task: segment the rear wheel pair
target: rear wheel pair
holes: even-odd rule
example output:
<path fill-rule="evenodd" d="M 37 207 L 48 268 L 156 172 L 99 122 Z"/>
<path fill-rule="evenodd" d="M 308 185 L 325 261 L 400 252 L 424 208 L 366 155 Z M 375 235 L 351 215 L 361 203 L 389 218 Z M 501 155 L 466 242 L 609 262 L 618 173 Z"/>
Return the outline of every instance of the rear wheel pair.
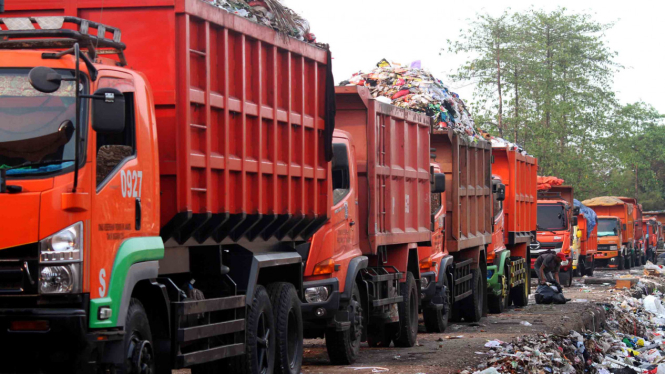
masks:
<path fill-rule="evenodd" d="M 246 325 L 246 354 L 235 359 L 234 371 L 241 373 L 261 374 L 274 372 L 285 374 L 295 374 L 300 373 L 303 350 L 303 328 L 300 301 L 293 285 L 289 283 L 278 282 L 269 285 L 267 289 L 262 286 L 257 286 L 251 305 L 248 309 Z"/>
<path fill-rule="evenodd" d="M 396 347 L 413 347 L 417 341 L 418 322 L 419 292 L 415 278 L 411 272 L 406 272 L 406 282 L 400 284 L 400 293 L 403 297 L 403 301 L 398 304 L 398 308 L 399 322 L 393 323 L 387 323 L 380 327 L 371 329 L 368 333 L 368 345 L 371 347 L 388 347 L 392 341 Z"/>

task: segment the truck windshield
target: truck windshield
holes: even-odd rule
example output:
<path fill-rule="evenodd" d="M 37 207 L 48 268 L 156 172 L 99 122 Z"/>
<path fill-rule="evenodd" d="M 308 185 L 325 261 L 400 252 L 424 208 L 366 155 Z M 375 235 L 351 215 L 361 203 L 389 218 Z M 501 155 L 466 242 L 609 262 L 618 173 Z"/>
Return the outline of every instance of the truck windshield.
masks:
<path fill-rule="evenodd" d="M 614 236 L 618 235 L 619 226 L 617 220 L 613 219 L 598 219 L 598 236 L 601 237 L 610 236 Z"/>
<path fill-rule="evenodd" d="M 537 210 L 537 220 L 538 230 L 565 230 L 567 225 L 566 218 L 565 210 L 563 205 L 538 205 Z"/>
<path fill-rule="evenodd" d="M 50 94 L 39 92 L 32 87 L 28 78 L 29 69 L 1 69 L 0 74 L 0 168 L 14 168 L 7 171 L 7 176 L 22 176 L 38 174 L 54 173 L 73 166 L 73 160 L 75 156 L 75 84 L 71 81 L 63 81 L 59 90 Z M 65 76 L 73 76 L 73 72 L 59 69 L 58 73 Z M 81 132 L 81 139 L 85 139 L 84 125 Z M 36 163 L 49 163 L 40 165 L 28 166 Z M 16 167 L 25 164 L 25 167 Z"/>

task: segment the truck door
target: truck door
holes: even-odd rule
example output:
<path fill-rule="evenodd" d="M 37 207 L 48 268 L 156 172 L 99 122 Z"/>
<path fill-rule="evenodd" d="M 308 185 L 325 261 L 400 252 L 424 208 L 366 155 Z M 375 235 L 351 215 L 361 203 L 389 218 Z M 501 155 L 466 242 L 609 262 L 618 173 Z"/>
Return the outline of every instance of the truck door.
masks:
<path fill-rule="evenodd" d="M 335 232 L 336 242 L 334 253 L 335 261 L 338 262 L 340 258 L 349 256 L 354 248 L 358 246 L 357 219 L 357 198 L 355 182 L 357 181 L 354 162 L 355 160 L 351 152 L 352 147 L 349 143 L 347 139 L 335 139 L 333 146 L 334 155 L 332 163 L 333 199 L 333 209 L 331 217 L 331 221 Z"/>
<path fill-rule="evenodd" d="M 108 289 L 116 253 L 123 241 L 134 236 L 139 236 L 142 226 L 141 219 L 145 213 L 143 209 L 142 192 L 150 186 L 144 179 L 145 175 L 141 165 L 137 144 L 140 137 L 136 124 L 136 90 L 132 76 L 116 72 L 101 71 L 105 74 L 98 79 L 98 88 L 112 87 L 122 91 L 125 99 L 125 130 L 118 134 L 102 134 L 91 131 L 90 137 L 93 153 L 89 156 L 93 164 L 95 187 L 93 191 L 91 224 L 92 250 L 90 273 L 90 299 L 106 297 Z"/>

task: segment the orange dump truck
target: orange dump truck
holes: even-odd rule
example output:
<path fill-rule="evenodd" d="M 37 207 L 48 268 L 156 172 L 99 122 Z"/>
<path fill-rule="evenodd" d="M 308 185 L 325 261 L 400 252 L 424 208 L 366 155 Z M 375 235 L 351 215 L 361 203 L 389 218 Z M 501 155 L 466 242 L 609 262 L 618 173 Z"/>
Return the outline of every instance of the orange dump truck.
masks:
<path fill-rule="evenodd" d="M 445 330 L 449 319 L 458 321 L 462 319 L 473 322 L 480 320 L 485 313 L 486 303 L 487 245 L 491 242 L 492 230 L 491 203 L 491 144 L 485 140 L 472 141 L 450 129 L 444 130 L 437 129 L 432 131 L 431 142 L 433 161 L 431 165 L 435 176 L 438 171 L 445 174 L 446 193 L 434 194 L 431 203 L 432 237 L 431 241 L 419 245 L 421 279 L 427 279 L 427 283 L 421 283 L 421 304 L 427 332 L 441 332 Z"/>
<path fill-rule="evenodd" d="M 430 242 L 431 236 L 430 191 L 442 194 L 446 176 L 434 173 L 430 166 L 430 117 L 374 100 L 366 87 L 336 87 L 337 116 L 333 142 L 332 179 L 333 204 L 330 209 L 331 218 L 302 249 L 306 263 L 304 274 L 305 299 L 302 305 L 306 337 L 325 337 L 329 357 L 334 364 L 349 364 L 357 358 L 361 341 L 367 341 L 370 346 L 389 346 L 393 341 L 396 346 L 409 347 L 415 345 L 418 328 L 419 296 L 423 287 L 427 287 L 432 275 L 419 267 L 419 243 Z"/>
<path fill-rule="evenodd" d="M 643 218 L 643 226 L 645 233 L 645 246 L 647 253 L 647 260 L 653 262 L 651 263 L 656 263 L 656 256 L 659 249 L 661 249 L 663 241 L 662 240 L 662 224 L 656 219 L 658 218 L 652 216 L 650 217 L 645 214 L 645 218 Z"/>
<path fill-rule="evenodd" d="M 312 236 L 334 213 L 331 171 L 333 116 L 326 103 L 335 103 L 329 51 L 284 37 L 275 31 L 198 0 L 144 1 L 32 1 L 8 0 L 0 34 L 0 208 L 6 221 L 0 239 L 0 337 L 5 344 L 0 352 L 2 372 L 97 372 L 150 373 L 185 368 L 251 373 L 300 373 L 303 327 L 300 302 L 306 297 L 302 276 L 308 255 L 303 251 Z M 413 231 L 413 242 L 429 240 L 428 231 L 412 225 L 416 216 L 428 220 L 429 162 L 427 153 L 418 160 L 419 168 L 402 170 L 415 183 L 393 186 L 413 199 L 395 201 L 395 209 L 412 209 L 389 227 Z M 337 236 L 350 247 L 351 234 Z M 350 200 L 347 209 L 355 211 L 357 200 Z M 392 245 L 388 238 L 373 244 Z M 426 127 L 422 147 L 428 148 Z"/>
<path fill-rule="evenodd" d="M 537 238 L 539 245 L 539 249 L 531 249 L 531 269 L 538 271 L 533 268 L 538 256 L 544 252 L 549 251 L 557 253 L 561 252 L 566 255 L 566 260 L 562 262 L 559 276 L 562 285 L 569 286 L 572 284 L 573 272 L 573 258 L 572 247 L 574 231 L 578 218 L 576 213 L 574 215 L 573 186 L 551 186 L 550 190 L 538 192 Z"/>
<path fill-rule="evenodd" d="M 582 203 L 595 211 L 598 216 L 598 252 L 596 256 L 596 260 L 599 266 L 607 266 L 621 269 L 630 268 L 635 264 L 636 256 L 634 245 L 634 230 L 635 228 L 633 210 L 633 205 L 625 202 L 616 197 L 607 196 L 605 197 L 597 197 L 583 201 Z"/>
<path fill-rule="evenodd" d="M 633 234 L 633 247 L 635 250 L 635 257 L 633 260 L 634 266 L 638 266 L 646 263 L 646 253 L 644 244 L 643 221 L 642 205 L 637 203 L 637 199 L 625 197 L 617 197 L 621 200 L 628 204 L 632 205 L 632 211 L 634 227 Z"/>
<path fill-rule="evenodd" d="M 531 241 L 535 238 L 537 219 L 537 159 L 531 156 L 521 154 L 516 148 L 505 146 L 493 146 L 492 153 L 494 160 L 492 167 L 493 179 L 493 215 L 494 219 L 492 243 L 488 245 L 488 300 L 489 312 L 500 313 L 513 303 L 517 306 L 527 306 L 530 289 L 529 252 Z"/>

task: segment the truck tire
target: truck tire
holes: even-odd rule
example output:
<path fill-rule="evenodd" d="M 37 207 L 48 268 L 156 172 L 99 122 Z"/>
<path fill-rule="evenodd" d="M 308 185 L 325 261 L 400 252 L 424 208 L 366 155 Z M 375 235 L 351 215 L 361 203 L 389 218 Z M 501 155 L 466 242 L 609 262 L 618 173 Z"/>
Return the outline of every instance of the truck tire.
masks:
<path fill-rule="evenodd" d="M 583 275 L 592 276 L 593 276 L 595 268 L 595 259 L 592 259 L 591 263 L 585 270 L 585 274 Z"/>
<path fill-rule="evenodd" d="M 369 347 L 374 348 L 385 348 L 389 347 L 395 336 L 395 333 L 398 327 L 399 323 L 386 323 L 381 326 L 369 326 L 367 333 L 367 342 Z"/>
<path fill-rule="evenodd" d="M 124 373 L 155 373 L 155 357 L 153 349 L 153 342 L 147 315 L 142 304 L 138 299 L 132 298 L 127 312 L 126 319 L 124 342 L 124 350 L 125 354 Z"/>
<path fill-rule="evenodd" d="M 246 332 L 246 354 L 235 358 L 233 371 L 242 374 L 250 374 L 273 373 L 275 364 L 275 328 L 273 311 L 269 295 L 263 286 L 258 285 L 255 290 L 251 305 L 247 309 Z"/>
<path fill-rule="evenodd" d="M 446 287 L 444 295 L 444 303 L 440 309 L 437 305 L 431 303 L 423 308 L 423 317 L 427 333 L 443 333 L 447 327 L 450 314 L 450 302 L 449 289 Z"/>
<path fill-rule="evenodd" d="M 627 260 L 627 264 L 626 269 L 629 270 L 633 267 L 633 262 L 634 254 L 632 251 L 628 256 Z"/>
<path fill-rule="evenodd" d="M 394 341 L 395 347 L 413 347 L 417 341 L 418 323 L 419 291 L 414 277 L 411 272 L 407 272 L 406 277 L 406 282 L 400 284 L 401 289 L 401 293 L 404 297 L 403 302 L 399 303 L 398 306 L 400 325 L 398 337 Z"/>
<path fill-rule="evenodd" d="M 282 282 L 277 283 L 273 283 L 268 286 L 268 291 L 273 309 L 273 314 L 275 322 L 276 348 L 275 361 L 275 373 L 280 374 L 300 374 L 301 370 L 303 355 L 303 323 L 300 300 L 294 286 L 290 283 Z"/>
<path fill-rule="evenodd" d="M 622 252 L 620 252 L 618 258 L 618 270 L 624 270 L 626 265 L 625 257 Z"/>
<path fill-rule="evenodd" d="M 473 276 L 471 282 L 472 282 L 471 286 L 473 291 L 472 295 L 458 302 L 456 307 L 453 310 L 454 317 L 464 318 L 465 322 L 479 322 L 483 315 L 484 306 L 483 305 L 484 298 L 483 289 L 483 283 L 481 277 L 481 268 L 471 270 Z"/>
<path fill-rule="evenodd" d="M 350 328 L 344 331 L 338 331 L 334 328 L 329 328 L 325 334 L 325 338 L 327 350 L 330 360 L 333 365 L 346 365 L 353 364 L 357 359 L 359 355 L 359 350 L 361 342 L 362 332 L 364 326 L 363 321 L 363 313 L 361 299 L 361 295 L 357 284 L 354 283 L 351 298 L 349 302 L 349 312 L 354 315 Z"/>

